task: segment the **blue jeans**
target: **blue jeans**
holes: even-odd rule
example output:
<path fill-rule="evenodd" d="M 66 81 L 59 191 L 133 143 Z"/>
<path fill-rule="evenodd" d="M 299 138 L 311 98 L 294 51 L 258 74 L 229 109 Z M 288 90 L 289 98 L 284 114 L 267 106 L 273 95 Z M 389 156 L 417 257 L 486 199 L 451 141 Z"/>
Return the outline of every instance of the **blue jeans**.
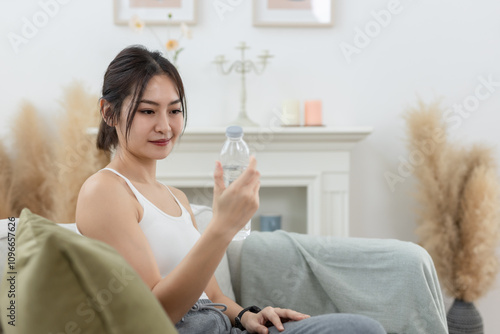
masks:
<path fill-rule="evenodd" d="M 386 332 L 380 323 L 365 316 L 360 315 L 336 313 L 316 316 L 299 321 L 292 321 L 284 323 L 285 331 L 280 333 L 274 326 L 269 328 L 269 334 L 305 334 L 309 333 L 314 334 L 338 333 L 345 334 L 386 334 Z M 236 328 L 233 328 L 229 319 L 218 307 L 224 306 L 220 304 L 213 304 L 208 300 L 199 300 L 180 322 L 176 323 L 176 328 L 180 334 L 247 334 L 247 331 L 242 331 Z"/>

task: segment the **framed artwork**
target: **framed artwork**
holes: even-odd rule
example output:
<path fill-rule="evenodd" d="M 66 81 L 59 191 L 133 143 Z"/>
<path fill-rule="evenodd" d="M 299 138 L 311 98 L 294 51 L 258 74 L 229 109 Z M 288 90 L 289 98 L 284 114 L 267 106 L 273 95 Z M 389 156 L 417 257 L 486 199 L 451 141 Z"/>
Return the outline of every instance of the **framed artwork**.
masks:
<path fill-rule="evenodd" d="M 265 27 L 331 27 L 333 24 L 333 0 L 253 0 L 253 25 Z"/>
<path fill-rule="evenodd" d="M 183 22 L 187 24 L 196 24 L 196 0 L 114 0 L 114 20 L 115 24 L 121 24 L 126 25 L 133 17 L 137 16 L 148 25 L 177 25 Z M 172 14 L 171 20 L 167 18 L 169 14 Z"/>

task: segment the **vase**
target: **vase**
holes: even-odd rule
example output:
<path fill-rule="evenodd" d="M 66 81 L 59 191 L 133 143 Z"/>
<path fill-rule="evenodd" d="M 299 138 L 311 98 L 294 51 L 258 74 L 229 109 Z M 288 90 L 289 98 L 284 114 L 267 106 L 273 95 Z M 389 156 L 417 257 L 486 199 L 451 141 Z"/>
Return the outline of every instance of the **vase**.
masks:
<path fill-rule="evenodd" d="M 447 321 L 449 330 L 449 334 L 484 334 L 482 318 L 473 303 L 464 301 L 463 300 L 455 299 L 455 300 L 447 315 Z"/>

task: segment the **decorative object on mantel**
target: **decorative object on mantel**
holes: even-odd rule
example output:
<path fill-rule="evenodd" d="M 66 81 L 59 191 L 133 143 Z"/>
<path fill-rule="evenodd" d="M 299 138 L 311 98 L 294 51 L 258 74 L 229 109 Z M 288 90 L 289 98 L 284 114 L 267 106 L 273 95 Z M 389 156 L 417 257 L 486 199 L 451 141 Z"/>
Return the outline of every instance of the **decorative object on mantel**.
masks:
<path fill-rule="evenodd" d="M 196 0 L 164 0 L 160 1 L 156 0 L 114 0 L 114 22 L 118 25 L 126 25 L 131 21 L 133 17 L 139 17 L 148 25 L 175 25 L 183 23 L 188 24 L 195 24 L 197 19 Z M 166 13 L 172 13 L 172 20 L 165 20 L 166 16 Z"/>
<path fill-rule="evenodd" d="M 472 303 L 487 293 L 494 283 L 499 269 L 499 262 L 496 253 L 500 236 L 500 222 L 499 209 L 500 187 L 497 171 L 497 166 L 492 149 L 481 145 L 475 145 L 470 148 L 465 148 L 454 145 L 447 139 L 447 129 L 443 115 L 438 103 L 427 105 L 420 101 L 418 107 L 410 109 L 406 116 L 409 141 L 410 161 L 419 161 L 411 166 L 420 182 L 417 196 L 422 206 L 417 231 L 422 245 L 432 256 L 441 282 L 446 293 L 456 299 L 448 314 L 448 322 L 450 334 L 461 333 L 483 333 L 482 319 Z"/>
<path fill-rule="evenodd" d="M 300 104 L 299 100 L 284 100 L 282 103 L 282 107 L 281 118 L 282 126 L 300 126 L 301 121 L 300 116 Z"/>
<path fill-rule="evenodd" d="M 282 126 L 287 127 L 296 127 L 301 126 L 301 121 L 300 104 L 299 100 L 284 100 L 282 103 L 281 116 L 280 114 Z M 304 126 L 323 126 L 322 111 L 322 100 L 306 100 L 304 104 Z"/>
<path fill-rule="evenodd" d="M 307 100 L 306 102 L 305 100 L 304 115 L 304 122 L 305 126 L 323 126 L 322 115 L 322 101 L 320 100 Z"/>
<path fill-rule="evenodd" d="M 224 69 L 224 65 L 228 60 L 225 59 L 224 55 L 219 55 L 215 58 L 214 62 L 222 74 L 226 75 L 230 74 L 233 70 L 241 75 L 241 94 L 240 111 L 237 119 L 230 123 L 229 125 L 239 125 L 243 127 L 258 127 L 259 125 L 248 117 L 246 109 L 246 74 L 252 72 L 252 70 L 257 74 L 262 74 L 266 67 L 269 58 L 273 57 L 268 50 L 264 50 L 262 55 L 257 56 L 261 59 L 256 64 L 250 60 L 245 59 L 245 50 L 250 48 L 248 47 L 245 42 L 241 42 L 241 44 L 235 48 L 241 51 L 241 60 L 234 61 L 227 70 Z"/>
<path fill-rule="evenodd" d="M 253 0 L 253 25 L 260 27 L 331 27 L 333 24 L 333 0 Z"/>

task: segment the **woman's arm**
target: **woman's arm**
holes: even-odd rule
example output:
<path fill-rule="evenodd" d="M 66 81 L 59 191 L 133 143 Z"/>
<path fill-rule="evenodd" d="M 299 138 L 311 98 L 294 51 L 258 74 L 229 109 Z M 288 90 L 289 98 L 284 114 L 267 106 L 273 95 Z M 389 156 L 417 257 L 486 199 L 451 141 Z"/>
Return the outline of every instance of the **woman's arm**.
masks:
<path fill-rule="evenodd" d="M 167 277 L 170 276 L 183 281 L 182 287 L 172 285 L 164 279 L 153 287 L 153 291 L 173 320 L 179 321 L 207 287 L 230 242 L 235 234 L 244 226 L 257 210 L 259 201 L 258 194 L 260 186 L 260 174 L 256 169 L 256 158 L 251 157 L 250 163 L 244 173 L 226 189 L 224 185 L 222 165 L 218 162 L 214 173 L 214 183 L 213 216 L 211 221 L 195 245 L 183 260 Z M 190 212 L 195 228 L 196 224 L 186 196 L 178 190 L 174 190 L 174 194 Z M 191 291 L 196 291 L 195 298 L 186 300 L 186 295 L 191 295 Z M 171 301 L 183 300 L 184 307 L 180 308 L 178 304 Z"/>
<path fill-rule="evenodd" d="M 219 233 L 212 231 L 206 231 L 209 233 L 204 233 L 185 257 L 174 269 L 174 270 L 152 287 L 152 291 L 158 299 L 168 314 L 173 323 L 177 323 L 196 302 L 204 290 L 223 256 L 232 236 L 224 233 Z"/>
<path fill-rule="evenodd" d="M 255 168 L 256 162 L 253 158 L 251 164 L 238 180 L 234 181 L 230 188 L 225 190 L 222 175 L 222 167 L 218 164 L 215 172 L 214 203 L 214 217 L 205 232 L 177 267 L 168 275 L 162 279 L 149 244 L 138 224 L 140 217 L 140 206 L 128 186 L 119 177 L 105 173 L 99 173 L 90 178 L 82 187 L 78 200 L 76 220 L 79 229 L 84 235 L 106 242 L 116 249 L 133 267 L 154 293 L 173 322 L 178 322 L 197 300 L 207 286 L 224 254 L 226 249 L 236 232 L 244 226 L 258 208 L 259 174 Z"/>
<path fill-rule="evenodd" d="M 246 311 L 242 317 L 241 321 L 245 328 L 251 333 L 269 333 L 266 324 L 269 322 L 281 331 L 283 330 L 282 321 L 295 320 L 301 320 L 309 317 L 308 315 L 302 314 L 291 310 L 267 307 L 258 314 L 254 314 Z M 212 276 L 204 291 L 212 302 L 224 304 L 228 307 L 224 313 L 228 316 L 234 326 L 235 325 L 234 320 L 243 309 L 242 307 L 228 297 L 224 295 L 217 282 L 215 276 Z M 185 208 L 189 211 L 194 227 L 198 229 L 197 224 L 188 199 L 184 193 L 178 189 L 171 187 L 171 190 Z"/>
<path fill-rule="evenodd" d="M 224 304 L 227 306 L 227 310 L 224 313 L 228 316 L 234 326 L 234 320 L 235 318 L 243 308 L 226 296 L 224 295 L 219 286 L 214 275 L 213 274 L 208 284 L 204 290 L 207 295 L 212 302 Z M 187 209 L 190 214 L 194 226 L 198 231 L 198 228 L 195 217 L 187 197 L 182 191 L 174 187 L 170 187 L 170 188 L 174 194 L 179 200 L 183 206 Z M 224 253 L 226 250 L 224 248 Z M 220 263 L 220 259 L 218 265 Z"/>

